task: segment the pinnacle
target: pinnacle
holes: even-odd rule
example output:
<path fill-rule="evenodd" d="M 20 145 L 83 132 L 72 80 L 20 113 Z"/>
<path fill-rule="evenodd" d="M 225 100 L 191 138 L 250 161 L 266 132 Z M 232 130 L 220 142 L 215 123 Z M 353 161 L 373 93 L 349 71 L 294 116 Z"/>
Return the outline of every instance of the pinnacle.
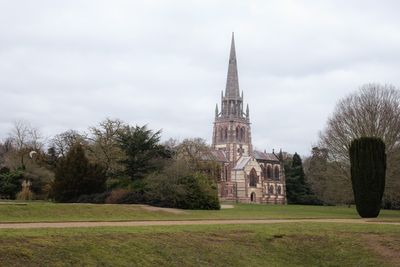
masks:
<path fill-rule="evenodd" d="M 232 33 L 231 47 L 230 52 L 229 62 L 226 87 L 225 96 L 225 97 L 233 99 L 237 99 L 240 98 L 239 88 L 238 77 L 237 65 L 236 54 L 235 48 L 234 33 Z"/>

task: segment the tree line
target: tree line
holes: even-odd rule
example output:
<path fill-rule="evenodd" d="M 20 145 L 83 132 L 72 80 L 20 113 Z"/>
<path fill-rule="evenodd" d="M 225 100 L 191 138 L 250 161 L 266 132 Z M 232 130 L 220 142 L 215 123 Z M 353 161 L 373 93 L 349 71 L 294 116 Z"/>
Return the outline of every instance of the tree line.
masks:
<path fill-rule="evenodd" d="M 198 150 L 208 154 L 210 150 L 203 139 L 188 139 L 179 143 L 173 139 L 161 144 L 161 131 L 154 131 L 145 126 L 131 126 L 118 119 L 107 119 L 90 128 L 86 134 L 71 130 L 56 135 L 46 143 L 38 130 L 22 122 L 16 122 L 9 137 L 0 144 L 0 198 L 19 199 L 50 199 L 60 202 L 121 203 L 142 203 L 160 206 L 196 209 L 219 209 L 216 181 L 219 166 L 214 162 L 202 160 L 200 154 L 186 153 Z"/>
<path fill-rule="evenodd" d="M 365 137 L 369 137 L 381 139 L 385 145 L 386 159 L 387 163 L 385 175 L 386 179 L 382 207 L 392 209 L 400 209 L 400 91 L 391 85 L 367 84 L 362 86 L 355 92 L 339 100 L 332 115 L 328 119 L 326 128 L 320 134 L 318 142 L 311 150 L 311 156 L 305 159 L 303 164 L 306 182 L 319 200 L 326 205 L 345 204 L 350 205 L 355 202 L 352 186 L 350 158 L 350 147 L 353 140 Z"/>

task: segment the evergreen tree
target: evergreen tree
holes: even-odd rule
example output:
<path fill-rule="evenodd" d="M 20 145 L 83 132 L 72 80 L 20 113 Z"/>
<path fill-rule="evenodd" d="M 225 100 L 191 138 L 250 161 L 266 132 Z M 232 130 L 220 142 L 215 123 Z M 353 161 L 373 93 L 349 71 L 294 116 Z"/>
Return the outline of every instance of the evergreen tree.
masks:
<path fill-rule="evenodd" d="M 352 141 L 349 151 L 351 167 L 351 176 L 352 184 L 357 211 L 362 218 L 374 218 L 378 216 L 381 208 L 381 204 L 385 186 L 386 164 L 385 144 L 380 138 L 370 137 L 361 137 Z"/>
<path fill-rule="evenodd" d="M 302 164 L 301 158 L 296 152 L 293 156 L 292 161 L 286 164 L 285 168 L 286 174 L 286 194 L 288 203 L 293 204 L 321 204 L 320 202 L 313 193 L 309 184 L 305 180 L 305 176 Z"/>
<path fill-rule="evenodd" d="M 10 171 L 10 169 L 4 167 L 0 169 L 0 198 L 4 198 L 15 199 L 16 194 L 20 191 L 21 187 L 21 183 L 23 180 L 23 175 L 22 171 L 18 170 L 14 171 Z"/>
<path fill-rule="evenodd" d="M 133 127 L 127 126 L 119 135 L 118 141 L 121 148 L 125 153 L 126 157 L 121 162 L 125 167 L 124 174 L 128 177 L 131 182 L 139 182 L 147 175 L 162 168 L 165 162 L 164 159 L 169 158 L 171 154 L 160 143 L 159 145 L 161 131 L 154 132 L 145 126 L 140 127 L 140 126 Z"/>
<path fill-rule="evenodd" d="M 90 164 L 81 145 L 77 143 L 70 149 L 65 158 L 62 158 L 57 165 L 55 172 L 55 180 L 53 186 L 53 196 L 56 201 L 61 202 L 70 202 L 75 200 L 80 196 L 103 192 L 105 189 L 105 177 L 104 172 L 100 166 L 92 164 Z"/>

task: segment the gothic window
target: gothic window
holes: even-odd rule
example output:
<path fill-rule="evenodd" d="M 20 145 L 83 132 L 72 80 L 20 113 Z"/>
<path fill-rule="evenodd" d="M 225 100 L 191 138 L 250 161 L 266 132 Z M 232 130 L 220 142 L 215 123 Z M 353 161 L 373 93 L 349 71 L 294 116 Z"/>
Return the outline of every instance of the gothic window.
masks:
<path fill-rule="evenodd" d="M 275 180 L 279 180 L 279 167 L 277 166 L 275 166 L 274 171 L 274 176 Z"/>
<path fill-rule="evenodd" d="M 252 187 L 256 187 L 257 181 L 258 180 L 256 170 L 253 168 L 250 172 L 250 186 Z"/>
<path fill-rule="evenodd" d="M 281 195 L 282 191 L 280 184 L 277 188 L 277 194 L 280 195 Z"/>
<path fill-rule="evenodd" d="M 272 185 L 270 185 L 268 189 L 268 193 L 270 194 L 274 194 L 274 186 Z"/>
<path fill-rule="evenodd" d="M 237 126 L 236 131 L 236 140 L 240 140 L 239 126 L 238 128 Z"/>
<path fill-rule="evenodd" d="M 267 176 L 265 175 L 267 175 L 265 166 L 263 165 L 261 165 L 261 170 L 262 168 L 261 175 L 263 179 L 266 179 Z"/>
<path fill-rule="evenodd" d="M 220 141 L 223 141 L 224 140 L 223 135 L 223 129 L 221 128 L 219 128 L 219 136 L 220 134 L 219 138 L 220 136 Z"/>
<path fill-rule="evenodd" d="M 240 140 L 243 141 L 245 140 L 245 129 L 243 126 L 240 130 Z"/>
<path fill-rule="evenodd" d="M 227 140 L 228 138 L 228 129 L 226 128 L 225 127 L 224 140 Z"/>
<path fill-rule="evenodd" d="M 266 171 L 267 175 L 265 176 L 270 179 L 272 178 L 272 169 L 270 165 L 268 165 Z"/>

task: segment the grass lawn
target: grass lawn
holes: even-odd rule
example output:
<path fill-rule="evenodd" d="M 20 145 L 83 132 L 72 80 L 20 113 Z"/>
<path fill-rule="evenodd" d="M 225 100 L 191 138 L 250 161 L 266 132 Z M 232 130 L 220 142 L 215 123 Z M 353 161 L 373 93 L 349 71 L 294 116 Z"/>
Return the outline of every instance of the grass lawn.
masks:
<path fill-rule="evenodd" d="M 200 219 L 273 219 L 304 218 L 359 218 L 354 206 L 350 208 L 342 206 L 337 207 L 331 206 L 327 207 L 321 206 L 283 205 L 269 205 L 241 204 L 237 205 L 232 209 L 224 209 L 216 211 L 187 210 L 177 214 L 163 211 L 154 211 L 148 210 L 139 205 L 117 205 L 75 204 L 60 204 L 45 202 L 29 202 L 25 203 L 13 202 L 0 203 L 0 222 L 10 222 L 77 221 L 112 221 L 135 220 L 177 220 Z M 378 219 L 381 220 L 387 220 L 400 221 L 400 211 L 382 210 Z"/>
<path fill-rule="evenodd" d="M 172 266 L 399 266 L 400 244 L 400 227 L 391 225 L 360 225 L 324 223 L 289 223 L 285 224 L 261 225 L 213 225 L 191 226 L 124 227 L 47 229 L 0 230 L 0 266 Z"/>

